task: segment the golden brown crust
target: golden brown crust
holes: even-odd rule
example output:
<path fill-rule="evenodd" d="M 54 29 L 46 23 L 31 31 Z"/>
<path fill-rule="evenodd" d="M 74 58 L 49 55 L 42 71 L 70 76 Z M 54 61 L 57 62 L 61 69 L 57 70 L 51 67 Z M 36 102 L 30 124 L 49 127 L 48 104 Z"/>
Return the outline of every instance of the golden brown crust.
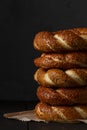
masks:
<path fill-rule="evenodd" d="M 65 71 L 57 69 L 53 69 L 45 70 L 41 68 L 39 68 L 36 72 L 34 76 L 34 78 L 38 83 L 39 84 L 42 86 L 51 87 L 74 87 L 79 86 L 77 87 L 86 86 L 87 84 L 87 69 L 70 69 Z"/>
<path fill-rule="evenodd" d="M 67 88 L 69 89 L 61 88 L 57 89 L 56 87 L 56 89 L 50 88 L 48 88 L 40 86 L 40 87 L 37 88 L 37 96 L 40 101 L 51 105 L 72 105 L 81 104 L 79 105 L 83 104 L 87 104 L 87 88 L 77 88 L 73 89 L 69 88 L 71 89 Z"/>
<path fill-rule="evenodd" d="M 57 54 L 54 53 L 50 54 L 42 54 L 41 57 L 35 59 L 34 62 L 37 67 L 41 67 L 46 69 L 53 68 L 65 69 L 76 68 L 87 68 L 87 52 L 75 52 L 71 53 L 59 54 L 55 53 Z"/>
<path fill-rule="evenodd" d="M 82 105 L 74 106 L 51 106 L 41 102 L 42 103 L 38 103 L 35 108 L 35 112 L 38 118 L 48 121 L 57 121 L 55 122 L 62 121 L 74 121 L 78 119 L 86 119 L 87 117 L 87 105 L 81 106 Z"/>
<path fill-rule="evenodd" d="M 34 39 L 34 48 L 40 51 L 45 52 L 56 52 L 71 51 L 76 51 L 81 50 L 79 51 L 86 50 L 87 50 L 87 28 L 75 28 L 73 29 L 64 30 L 60 31 L 52 32 L 47 32 L 45 31 L 37 33 Z"/>
<path fill-rule="evenodd" d="M 81 28 L 74 28 L 70 30 L 72 31 L 78 35 L 87 35 L 87 28 L 83 28 L 85 27 Z"/>

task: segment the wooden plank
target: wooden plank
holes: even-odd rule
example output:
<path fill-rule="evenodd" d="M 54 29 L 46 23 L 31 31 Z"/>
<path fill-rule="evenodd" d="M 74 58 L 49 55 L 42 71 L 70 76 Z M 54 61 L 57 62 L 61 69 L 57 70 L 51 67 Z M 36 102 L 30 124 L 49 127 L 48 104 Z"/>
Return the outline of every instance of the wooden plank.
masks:
<path fill-rule="evenodd" d="M 26 107 L 26 103 L 13 103 L 15 102 L 11 103 L 13 102 L 9 103 L 3 102 L 5 103 L 0 103 L 0 130 L 11 130 L 9 129 L 16 130 L 29 130 L 27 129 L 28 127 L 28 126 L 26 122 L 18 121 L 17 120 L 5 119 L 3 116 L 4 113 L 13 112 L 18 111 L 22 111 L 28 109 Z"/>
<path fill-rule="evenodd" d="M 79 123 L 73 123 L 75 124 L 69 123 L 58 123 L 52 122 L 48 123 L 38 122 L 31 121 L 30 123 L 29 121 L 29 130 L 35 130 L 33 129 L 38 130 L 86 130 L 87 128 L 87 124 Z"/>

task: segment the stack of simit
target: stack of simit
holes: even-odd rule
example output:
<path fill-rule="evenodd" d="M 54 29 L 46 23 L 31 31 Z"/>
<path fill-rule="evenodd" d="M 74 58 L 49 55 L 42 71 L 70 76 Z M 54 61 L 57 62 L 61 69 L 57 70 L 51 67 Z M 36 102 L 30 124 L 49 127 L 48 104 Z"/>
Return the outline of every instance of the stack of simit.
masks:
<path fill-rule="evenodd" d="M 87 117 L 87 66 L 87 28 L 74 28 L 72 29 L 64 30 L 53 32 L 49 32 L 45 31 L 37 33 L 34 39 L 34 48 L 37 50 L 42 52 L 42 55 L 34 60 L 35 65 L 39 68 L 38 69 L 34 74 L 34 78 L 40 86 L 37 89 L 37 96 L 40 102 L 35 106 L 35 112 L 38 117 L 38 118 L 43 119 L 47 121 L 74 121 L 78 119 L 86 119 Z"/>

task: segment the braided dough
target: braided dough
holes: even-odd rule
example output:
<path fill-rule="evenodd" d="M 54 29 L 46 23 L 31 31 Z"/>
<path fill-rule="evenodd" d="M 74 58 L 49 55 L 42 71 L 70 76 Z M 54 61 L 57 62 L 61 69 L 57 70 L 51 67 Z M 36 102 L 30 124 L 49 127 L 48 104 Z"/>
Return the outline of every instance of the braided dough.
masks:
<path fill-rule="evenodd" d="M 34 48 L 40 51 L 45 52 L 57 52 L 70 51 L 87 50 L 87 28 L 77 28 L 73 29 L 65 30 L 54 32 L 49 32 L 45 31 L 37 33 L 34 39 Z"/>
<path fill-rule="evenodd" d="M 35 59 L 34 62 L 37 67 L 41 67 L 46 69 L 53 68 L 65 69 L 76 68 L 84 68 L 82 67 L 86 68 L 87 66 L 87 52 L 75 52 L 71 53 L 59 54 L 52 54 L 54 53 L 50 54 L 42 54 L 41 57 Z"/>
<path fill-rule="evenodd" d="M 66 88 L 61 88 L 57 89 L 59 88 L 54 89 L 52 88 L 48 88 L 40 86 L 40 87 L 37 88 L 37 96 L 40 101 L 51 105 L 70 105 L 83 104 L 87 104 L 87 88 L 81 88 L 69 89 L 70 88 L 66 89 L 68 88 L 64 89 Z"/>
<path fill-rule="evenodd" d="M 42 86 L 49 87 L 54 87 L 52 86 L 57 87 L 74 87 L 78 86 L 79 87 L 87 85 L 87 69 L 70 69 L 65 71 L 57 69 L 51 69 L 47 70 L 40 68 L 36 71 L 36 72 L 34 76 L 34 78 L 38 83 L 39 84 Z"/>
<path fill-rule="evenodd" d="M 35 108 L 35 111 L 38 118 L 48 121 L 57 121 L 55 122 L 62 121 L 74 121 L 78 119 L 86 119 L 87 117 L 87 105 L 80 106 L 82 105 L 74 106 L 51 106 L 41 102 L 42 103 L 38 103 Z"/>

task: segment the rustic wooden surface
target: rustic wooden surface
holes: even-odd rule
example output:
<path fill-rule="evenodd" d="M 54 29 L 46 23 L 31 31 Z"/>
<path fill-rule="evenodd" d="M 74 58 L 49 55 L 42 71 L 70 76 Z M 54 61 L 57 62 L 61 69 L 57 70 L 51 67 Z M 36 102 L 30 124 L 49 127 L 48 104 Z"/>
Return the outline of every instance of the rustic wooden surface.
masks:
<path fill-rule="evenodd" d="M 52 122 L 48 123 L 38 122 L 30 121 L 32 122 L 24 122 L 16 120 L 7 119 L 6 120 L 3 116 L 4 113 L 18 111 L 22 111 L 30 109 L 33 109 L 36 103 L 34 102 L 1 102 L 0 105 L 0 130 L 11 130 L 9 129 L 16 130 L 55 130 L 53 129 L 58 130 L 56 129 L 63 130 L 87 130 L 87 125 L 83 123 L 73 123 L 75 124 L 69 123 L 58 123 Z"/>

